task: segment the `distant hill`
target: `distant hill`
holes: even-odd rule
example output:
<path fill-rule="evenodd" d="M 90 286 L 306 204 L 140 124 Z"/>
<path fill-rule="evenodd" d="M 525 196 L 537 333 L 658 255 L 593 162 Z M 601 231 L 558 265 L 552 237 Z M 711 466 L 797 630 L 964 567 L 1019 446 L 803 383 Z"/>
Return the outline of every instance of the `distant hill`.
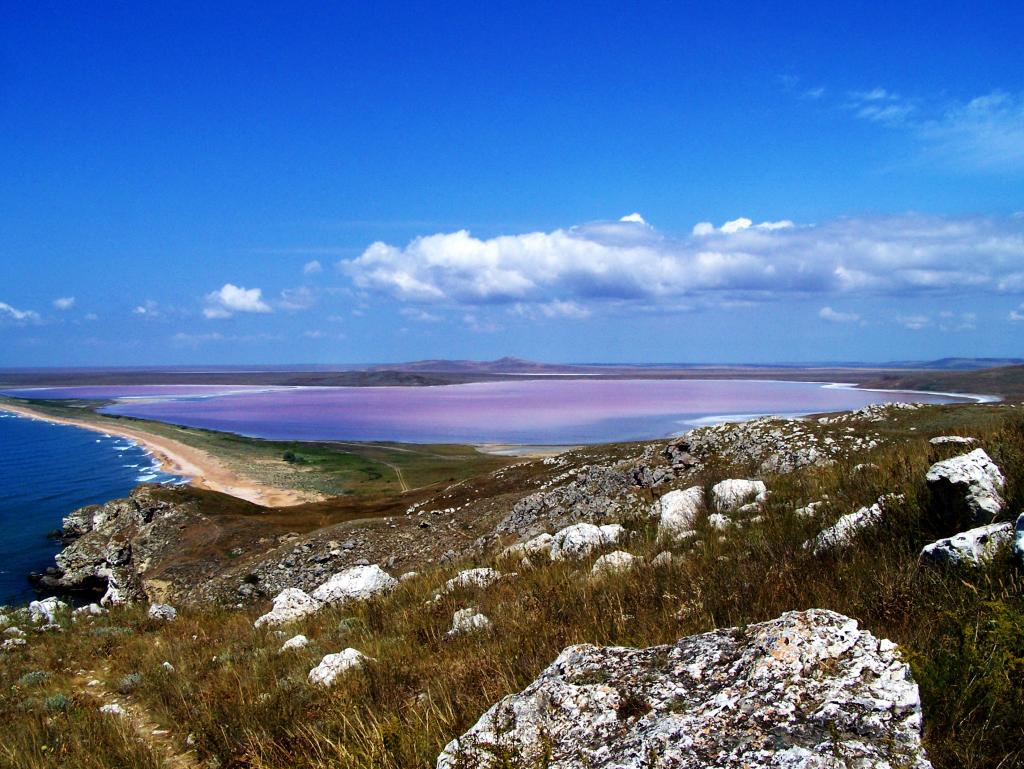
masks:
<path fill-rule="evenodd" d="M 975 370 L 932 370 L 926 371 L 885 373 L 873 378 L 861 382 L 859 386 L 889 389 L 908 389 L 935 392 L 965 392 L 998 395 L 1014 400 L 1024 399 L 1024 364 Z"/>

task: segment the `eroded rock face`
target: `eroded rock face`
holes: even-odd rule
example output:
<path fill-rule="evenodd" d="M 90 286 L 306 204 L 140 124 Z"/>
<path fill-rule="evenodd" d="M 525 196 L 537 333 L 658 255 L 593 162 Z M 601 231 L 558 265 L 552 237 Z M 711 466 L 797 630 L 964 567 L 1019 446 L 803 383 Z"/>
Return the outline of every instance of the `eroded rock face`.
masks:
<path fill-rule="evenodd" d="M 975 528 L 948 538 L 941 539 L 924 547 L 920 556 L 923 563 L 942 563 L 956 565 L 979 566 L 991 560 L 999 550 L 1013 539 L 1013 524 L 1005 522 Z"/>
<path fill-rule="evenodd" d="M 944 524 L 954 529 L 991 522 L 1002 511 L 1003 503 L 1001 493 L 1005 485 L 1005 480 L 1001 472 L 983 449 L 977 449 L 969 453 L 935 463 L 927 472 L 926 478 L 932 497 L 933 511 Z"/>
<path fill-rule="evenodd" d="M 685 638 L 672 645 L 637 649 L 583 645 L 567 648 L 528 688 L 497 703 L 465 734 L 448 744 L 438 759 L 437 769 L 490 769 L 500 766 L 546 766 L 550 769 L 733 768 L 821 769 L 834 766 L 931 768 L 920 743 L 921 712 L 918 688 L 894 644 L 858 629 L 856 621 L 828 610 L 786 613 L 774 621 Z"/>
<path fill-rule="evenodd" d="M 554 535 L 551 550 L 551 559 L 556 560 L 577 560 L 585 557 L 600 547 L 615 544 L 621 539 L 625 532 L 624 528 L 620 525 L 616 524 L 597 526 L 590 524 L 577 524 L 561 530 Z"/>
<path fill-rule="evenodd" d="M 154 493 L 155 487 L 143 486 L 134 490 L 127 498 L 112 501 L 103 505 L 83 508 L 65 517 L 63 524 L 65 547 L 55 558 L 61 575 L 45 583 L 46 588 L 69 591 L 106 589 L 102 602 L 115 604 L 146 599 L 145 576 L 154 555 L 164 549 L 167 542 L 180 536 L 179 525 L 187 514 L 182 507 L 160 498 Z"/>
<path fill-rule="evenodd" d="M 399 582 L 377 565 L 353 566 L 334 575 L 311 593 L 312 597 L 321 603 L 340 604 L 357 600 L 365 600 L 389 592 L 397 586 Z"/>

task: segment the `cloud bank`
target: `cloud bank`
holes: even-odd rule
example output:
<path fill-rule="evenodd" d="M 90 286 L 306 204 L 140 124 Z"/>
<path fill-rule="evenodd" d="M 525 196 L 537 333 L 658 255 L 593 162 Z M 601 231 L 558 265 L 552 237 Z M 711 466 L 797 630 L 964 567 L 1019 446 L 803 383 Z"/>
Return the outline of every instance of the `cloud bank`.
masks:
<path fill-rule="evenodd" d="M 743 216 L 718 226 L 703 221 L 687 237 L 664 236 L 636 214 L 615 222 L 598 222 L 562 229 L 478 239 L 465 230 L 416 238 L 403 247 L 375 241 L 357 258 L 339 263 L 358 288 L 416 304 L 546 306 L 550 315 L 581 315 L 595 304 L 631 302 L 652 305 L 714 305 L 795 297 L 846 297 L 862 295 L 903 297 L 1024 292 L 1024 218 L 1017 216 L 955 218 L 910 214 L 898 216 L 841 218 L 818 224 L 800 225 L 788 220 L 759 223 Z M 821 317 L 831 321 L 852 320 L 831 309 Z"/>

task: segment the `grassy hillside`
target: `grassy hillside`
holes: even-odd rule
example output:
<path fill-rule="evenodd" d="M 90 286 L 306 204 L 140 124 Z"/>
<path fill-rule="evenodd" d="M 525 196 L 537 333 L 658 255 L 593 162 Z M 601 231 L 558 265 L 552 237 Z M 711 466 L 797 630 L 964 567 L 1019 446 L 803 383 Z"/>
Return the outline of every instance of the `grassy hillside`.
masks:
<path fill-rule="evenodd" d="M 1017 401 L 1024 399 L 1024 365 L 1016 365 L 970 371 L 922 371 L 886 373 L 861 382 L 862 387 L 889 389 L 906 389 L 936 392 L 957 392 L 987 394 L 1000 396 Z"/>
<path fill-rule="evenodd" d="M 107 767 L 214 766 L 262 769 L 293 767 L 431 767 L 440 749 L 501 696 L 522 688 L 569 643 L 648 645 L 711 629 L 768 620 L 787 610 L 825 607 L 853 616 L 866 629 L 900 644 L 922 689 L 926 750 L 939 769 L 995 769 L 1024 763 L 1024 575 L 1004 553 L 984 569 L 924 568 L 917 563 L 920 547 L 941 533 L 929 516 L 924 473 L 931 463 L 956 451 L 929 446 L 927 436 L 951 432 L 974 435 L 1007 476 L 1008 514 L 1024 510 L 1024 419 L 1013 407 L 932 407 L 903 413 L 890 423 L 871 425 L 888 436 L 883 446 L 829 467 L 815 467 L 767 479 L 771 495 L 760 521 L 718 533 L 701 520 L 697 540 L 666 548 L 644 516 L 625 521 L 633 536 L 623 548 L 645 559 L 645 566 L 602 582 L 589 579 L 590 563 L 537 563 L 532 569 L 483 557 L 478 562 L 519 574 L 485 589 L 467 589 L 430 600 L 458 565 L 432 568 L 378 602 L 321 612 L 278 633 L 251 627 L 264 605 L 242 609 L 187 608 L 169 625 L 144 618 L 144 607 L 116 609 L 109 616 L 65 626 L 61 633 L 31 634 L 26 649 L 7 654 L 0 668 L 0 765 L 24 767 Z M 865 532 L 848 549 L 814 557 L 802 544 L 841 515 L 895 491 L 906 498 L 889 510 L 883 525 Z M 329 690 L 310 686 L 305 676 L 322 656 L 354 646 L 376 660 Z M 475 605 L 495 623 L 493 632 L 446 641 L 453 611 Z M 721 457 L 695 479 L 706 486 L 746 470 Z M 312 643 L 301 651 L 278 653 L 284 637 L 305 633 Z M 800 518 L 793 510 L 816 500 L 828 500 L 819 518 Z M 128 719 L 102 714 L 98 706 L 115 698 L 129 709 Z M 671 564 L 654 567 L 650 559 L 667 548 L 674 554 Z"/>

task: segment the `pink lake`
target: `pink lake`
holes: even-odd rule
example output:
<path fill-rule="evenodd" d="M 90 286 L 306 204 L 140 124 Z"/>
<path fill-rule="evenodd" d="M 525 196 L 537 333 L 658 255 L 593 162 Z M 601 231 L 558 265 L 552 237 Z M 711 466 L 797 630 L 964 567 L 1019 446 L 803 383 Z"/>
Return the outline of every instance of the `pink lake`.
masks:
<path fill-rule="evenodd" d="M 383 441 L 430 443 L 576 444 L 637 440 L 669 436 L 703 423 L 767 414 L 792 415 L 856 409 L 872 403 L 897 402 L 950 403 L 963 398 L 938 394 L 863 390 L 819 383 L 741 380 L 662 380 L 560 379 L 478 383 L 430 387 L 344 387 L 242 388 L 174 386 L 61 388 L 7 392 L 22 397 L 126 399 L 104 408 L 103 412 L 270 439 Z"/>

